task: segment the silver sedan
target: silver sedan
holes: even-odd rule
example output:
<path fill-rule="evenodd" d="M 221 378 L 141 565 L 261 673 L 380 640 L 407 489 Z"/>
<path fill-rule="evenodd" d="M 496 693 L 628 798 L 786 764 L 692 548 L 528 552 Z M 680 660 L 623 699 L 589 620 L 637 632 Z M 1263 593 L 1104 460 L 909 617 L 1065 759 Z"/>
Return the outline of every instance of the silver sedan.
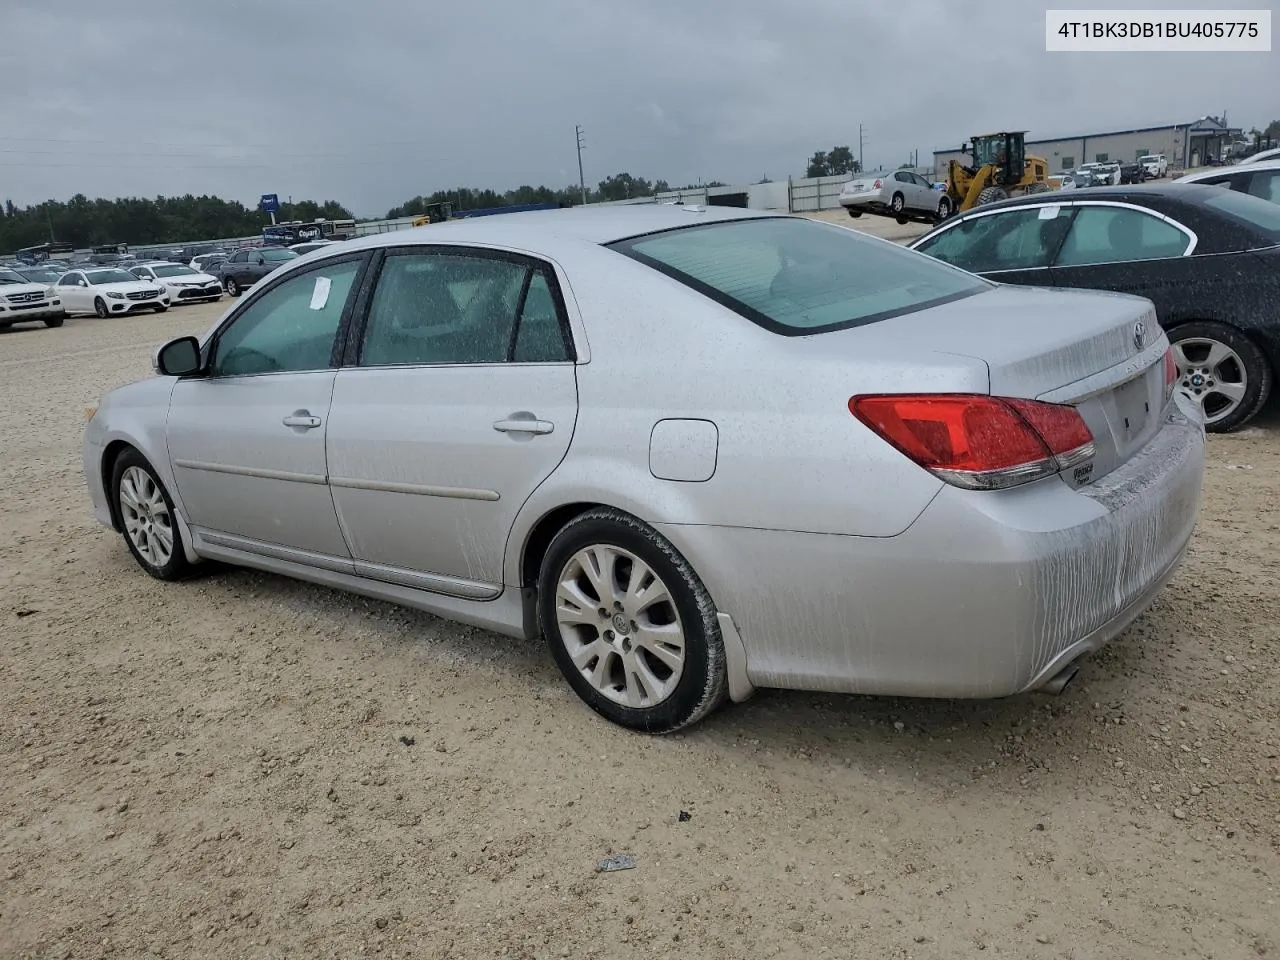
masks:
<path fill-rule="evenodd" d="M 1147 301 L 1125 296 L 1003 287 L 859 232 L 799 218 L 711 208 L 654 205 L 511 214 L 359 239 L 283 266 L 200 338 L 178 338 L 156 351 L 156 376 L 110 392 L 89 413 L 82 455 L 92 508 L 152 577 L 176 581 L 215 559 L 397 602 L 516 637 L 544 636 L 567 681 L 590 707 L 614 722 L 655 733 L 675 730 L 760 687 L 946 697 L 992 697 L 1064 685 L 1081 657 L 1113 638 L 1151 602 L 1183 556 L 1199 510 L 1204 427 L 1174 391 L 1168 344 Z"/>
<path fill-rule="evenodd" d="M 910 171 L 897 171 L 857 175 L 842 187 L 839 202 L 853 218 L 857 218 L 868 212 L 900 218 L 917 218 L 933 221 L 945 220 L 952 212 L 952 201 L 945 191 L 937 189 L 930 181 Z"/>

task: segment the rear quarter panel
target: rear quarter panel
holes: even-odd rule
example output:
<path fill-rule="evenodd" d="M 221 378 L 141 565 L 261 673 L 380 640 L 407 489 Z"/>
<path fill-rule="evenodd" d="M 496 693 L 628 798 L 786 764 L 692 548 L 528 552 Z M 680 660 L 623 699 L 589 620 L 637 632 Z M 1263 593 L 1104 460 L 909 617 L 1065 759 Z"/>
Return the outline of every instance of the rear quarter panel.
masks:
<path fill-rule="evenodd" d="M 530 497 L 517 520 L 512 542 L 519 544 L 540 517 L 566 503 L 587 502 L 613 505 L 652 523 L 720 525 L 887 537 L 900 533 L 918 517 L 943 484 L 871 433 L 850 414 L 847 400 L 858 392 L 931 389 L 986 391 L 986 365 L 915 349 L 859 351 L 858 330 L 796 338 L 774 335 L 679 283 L 603 247 L 570 266 L 571 289 L 591 343 L 591 361 L 578 364 L 579 415 L 570 449 L 563 463 Z M 718 431 L 714 474 L 700 482 L 660 480 L 650 472 L 650 441 L 656 421 L 672 418 L 712 420 Z M 519 550 L 509 550 L 506 574 L 510 583 L 518 582 Z"/>

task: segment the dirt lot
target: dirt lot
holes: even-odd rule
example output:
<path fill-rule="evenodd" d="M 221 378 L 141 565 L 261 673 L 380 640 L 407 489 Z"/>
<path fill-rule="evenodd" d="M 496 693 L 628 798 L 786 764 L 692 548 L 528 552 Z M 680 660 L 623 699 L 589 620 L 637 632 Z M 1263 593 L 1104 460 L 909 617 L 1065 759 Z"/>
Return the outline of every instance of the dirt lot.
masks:
<path fill-rule="evenodd" d="M 920 702 L 766 692 L 673 739 L 648 739 L 607 725 L 573 698 L 544 650 L 400 609 L 252 572 L 221 571 L 176 587 L 151 580 L 89 515 L 78 461 L 83 402 L 148 372 L 151 347 L 172 335 L 205 330 L 216 311 L 198 307 L 130 319 L 70 321 L 62 330 L 22 329 L 0 336 L 3 552 L 0 556 L 0 958 L 42 958 L 657 957 L 1082 958 L 1275 957 L 1280 950 L 1280 679 L 1280 526 L 1275 509 L 1280 450 L 1278 419 L 1212 443 L 1203 516 L 1189 561 L 1152 610 L 1084 670 L 1062 698 L 1031 696 L 998 702 Z M 619 851 L 635 855 L 635 870 L 597 874 L 596 862 Z"/>

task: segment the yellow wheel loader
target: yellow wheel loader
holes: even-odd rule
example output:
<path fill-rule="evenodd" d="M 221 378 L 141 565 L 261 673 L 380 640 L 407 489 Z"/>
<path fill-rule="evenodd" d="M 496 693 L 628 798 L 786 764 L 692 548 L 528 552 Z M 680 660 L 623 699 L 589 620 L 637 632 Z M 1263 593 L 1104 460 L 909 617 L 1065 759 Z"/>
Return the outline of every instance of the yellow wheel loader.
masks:
<path fill-rule="evenodd" d="M 950 211 L 956 213 L 1021 194 L 1045 192 L 1055 188 L 1048 179 L 1049 165 L 1045 158 L 1025 155 L 1024 131 L 994 133 L 972 137 L 971 165 L 952 159 L 949 164 L 946 192 L 951 202 Z"/>
<path fill-rule="evenodd" d="M 441 202 L 427 205 L 426 213 L 415 218 L 412 222 L 412 226 L 415 227 L 447 221 L 452 219 L 452 206 L 450 202 Z"/>

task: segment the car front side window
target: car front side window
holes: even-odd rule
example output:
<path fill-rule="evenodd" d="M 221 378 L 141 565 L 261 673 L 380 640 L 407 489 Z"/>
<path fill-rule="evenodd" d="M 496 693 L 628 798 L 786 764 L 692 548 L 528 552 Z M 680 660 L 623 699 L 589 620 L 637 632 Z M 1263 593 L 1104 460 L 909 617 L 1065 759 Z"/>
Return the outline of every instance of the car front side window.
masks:
<path fill-rule="evenodd" d="M 501 363 L 509 359 L 517 315 L 533 270 L 523 262 L 477 255 L 446 253 L 393 253 L 385 259 L 371 303 L 360 352 L 360 366 Z"/>
<path fill-rule="evenodd" d="M 1054 207 L 1031 207 L 984 215 L 962 221 L 915 248 L 921 252 L 970 272 L 977 273 L 1039 268 L 1047 266 L 1070 221 L 1070 209 Z"/>
<path fill-rule="evenodd" d="M 356 259 L 321 266 L 290 276 L 250 302 L 217 337 L 211 364 L 211 375 L 220 377 L 326 369 L 331 366 L 335 337 L 364 261 Z"/>
<path fill-rule="evenodd" d="M 1061 267 L 1181 257 L 1188 249 L 1190 242 L 1188 234 L 1151 213 L 1126 207 L 1102 206 L 1084 206 L 1078 211 L 1054 265 Z"/>

